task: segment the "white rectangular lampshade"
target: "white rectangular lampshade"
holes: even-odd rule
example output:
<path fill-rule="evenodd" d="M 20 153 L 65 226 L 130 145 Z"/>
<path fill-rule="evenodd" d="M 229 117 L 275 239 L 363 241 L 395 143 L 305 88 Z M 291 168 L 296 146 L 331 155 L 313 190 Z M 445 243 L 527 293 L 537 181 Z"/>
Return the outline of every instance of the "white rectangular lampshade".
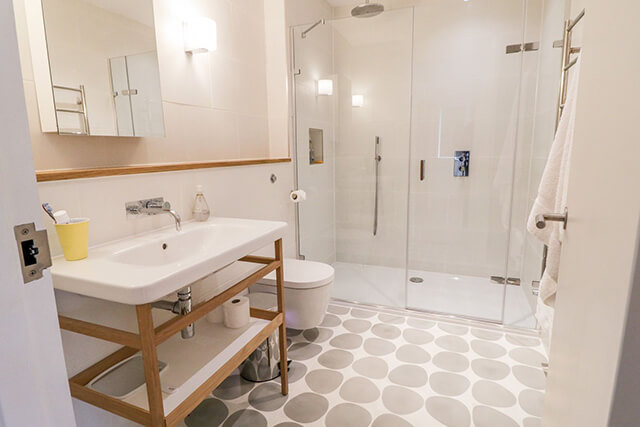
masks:
<path fill-rule="evenodd" d="M 363 95 L 352 95 L 352 107 L 362 107 L 363 105 Z"/>
<path fill-rule="evenodd" d="M 216 22 L 208 18 L 202 17 L 194 17 L 187 20 L 183 23 L 185 53 L 200 53 L 214 51 L 217 49 L 217 43 Z"/>
<path fill-rule="evenodd" d="M 333 91 L 333 81 L 329 79 L 320 79 L 322 80 L 318 80 L 318 85 L 317 92 L 318 90 L 318 95 L 332 95 Z"/>

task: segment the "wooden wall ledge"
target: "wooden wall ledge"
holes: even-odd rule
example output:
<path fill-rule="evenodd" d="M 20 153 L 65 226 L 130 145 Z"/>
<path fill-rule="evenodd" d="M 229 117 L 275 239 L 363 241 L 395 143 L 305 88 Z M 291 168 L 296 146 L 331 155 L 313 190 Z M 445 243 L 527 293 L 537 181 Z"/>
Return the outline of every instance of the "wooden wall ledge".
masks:
<path fill-rule="evenodd" d="M 42 170 L 36 171 L 37 182 L 43 182 L 84 178 L 88 178 L 112 176 L 138 174 L 164 172 L 212 168 L 255 165 L 290 162 L 291 158 L 264 158 L 262 159 L 227 160 L 200 162 L 176 163 L 114 167 L 78 169 Z"/>

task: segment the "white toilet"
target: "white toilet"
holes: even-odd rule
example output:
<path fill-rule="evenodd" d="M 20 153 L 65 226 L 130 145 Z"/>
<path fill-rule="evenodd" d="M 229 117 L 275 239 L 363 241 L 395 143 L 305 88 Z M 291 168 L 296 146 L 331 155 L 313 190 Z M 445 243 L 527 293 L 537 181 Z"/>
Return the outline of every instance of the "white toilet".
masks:
<path fill-rule="evenodd" d="M 284 266 L 285 305 L 286 309 L 285 318 L 287 327 L 301 330 L 316 327 L 323 321 L 331 295 L 331 290 L 334 279 L 334 268 L 327 264 L 311 261 L 292 259 L 284 259 Z M 251 306 L 264 309 L 271 309 L 277 306 L 275 295 L 276 291 L 276 272 L 273 271 L 251 287 L 249 297 L 251 302 Z"/>

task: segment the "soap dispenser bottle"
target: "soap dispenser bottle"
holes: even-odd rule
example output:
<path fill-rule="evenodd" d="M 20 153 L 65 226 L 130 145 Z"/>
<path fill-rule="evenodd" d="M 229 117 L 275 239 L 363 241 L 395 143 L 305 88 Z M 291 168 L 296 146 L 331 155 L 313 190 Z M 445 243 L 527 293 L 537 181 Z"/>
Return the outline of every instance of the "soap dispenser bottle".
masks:
<path fill-rule="evenodd" d="M 192 211 L 194 219 L 197 221 L 207 221 L 210 215 L 209 207 L 205 198 L 203 194 L 203 189 L 202 185 L 196 185 L 196 192 L 193 209 Z"/>

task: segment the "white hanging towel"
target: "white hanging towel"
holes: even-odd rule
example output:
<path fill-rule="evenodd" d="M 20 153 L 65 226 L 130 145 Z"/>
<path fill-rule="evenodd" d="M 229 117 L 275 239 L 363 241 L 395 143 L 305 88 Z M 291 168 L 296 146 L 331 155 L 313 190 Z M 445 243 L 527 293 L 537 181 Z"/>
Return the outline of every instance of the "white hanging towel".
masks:
<path fill-rule="evenodd" d="M 544 229 L 537 229 L 535 219 L 537 215 L 545 213 L 561 213 L 565 210 L 571 151 L 574 135 L 576 102 L 580 67 L 580 58 L 572 70 L 574 71 L 569 83 L 566 101 L 539 187 L 537 196 L 529 216 L 527 226 L 528 231 L 542 242 L 548 246 L 546 268 L 541 279 L 539 298 L 544 304 L 553 307 L 558 284 L 558 275 L 561 247 L 564 231 L 561 222 L 548 222 Z"/>

